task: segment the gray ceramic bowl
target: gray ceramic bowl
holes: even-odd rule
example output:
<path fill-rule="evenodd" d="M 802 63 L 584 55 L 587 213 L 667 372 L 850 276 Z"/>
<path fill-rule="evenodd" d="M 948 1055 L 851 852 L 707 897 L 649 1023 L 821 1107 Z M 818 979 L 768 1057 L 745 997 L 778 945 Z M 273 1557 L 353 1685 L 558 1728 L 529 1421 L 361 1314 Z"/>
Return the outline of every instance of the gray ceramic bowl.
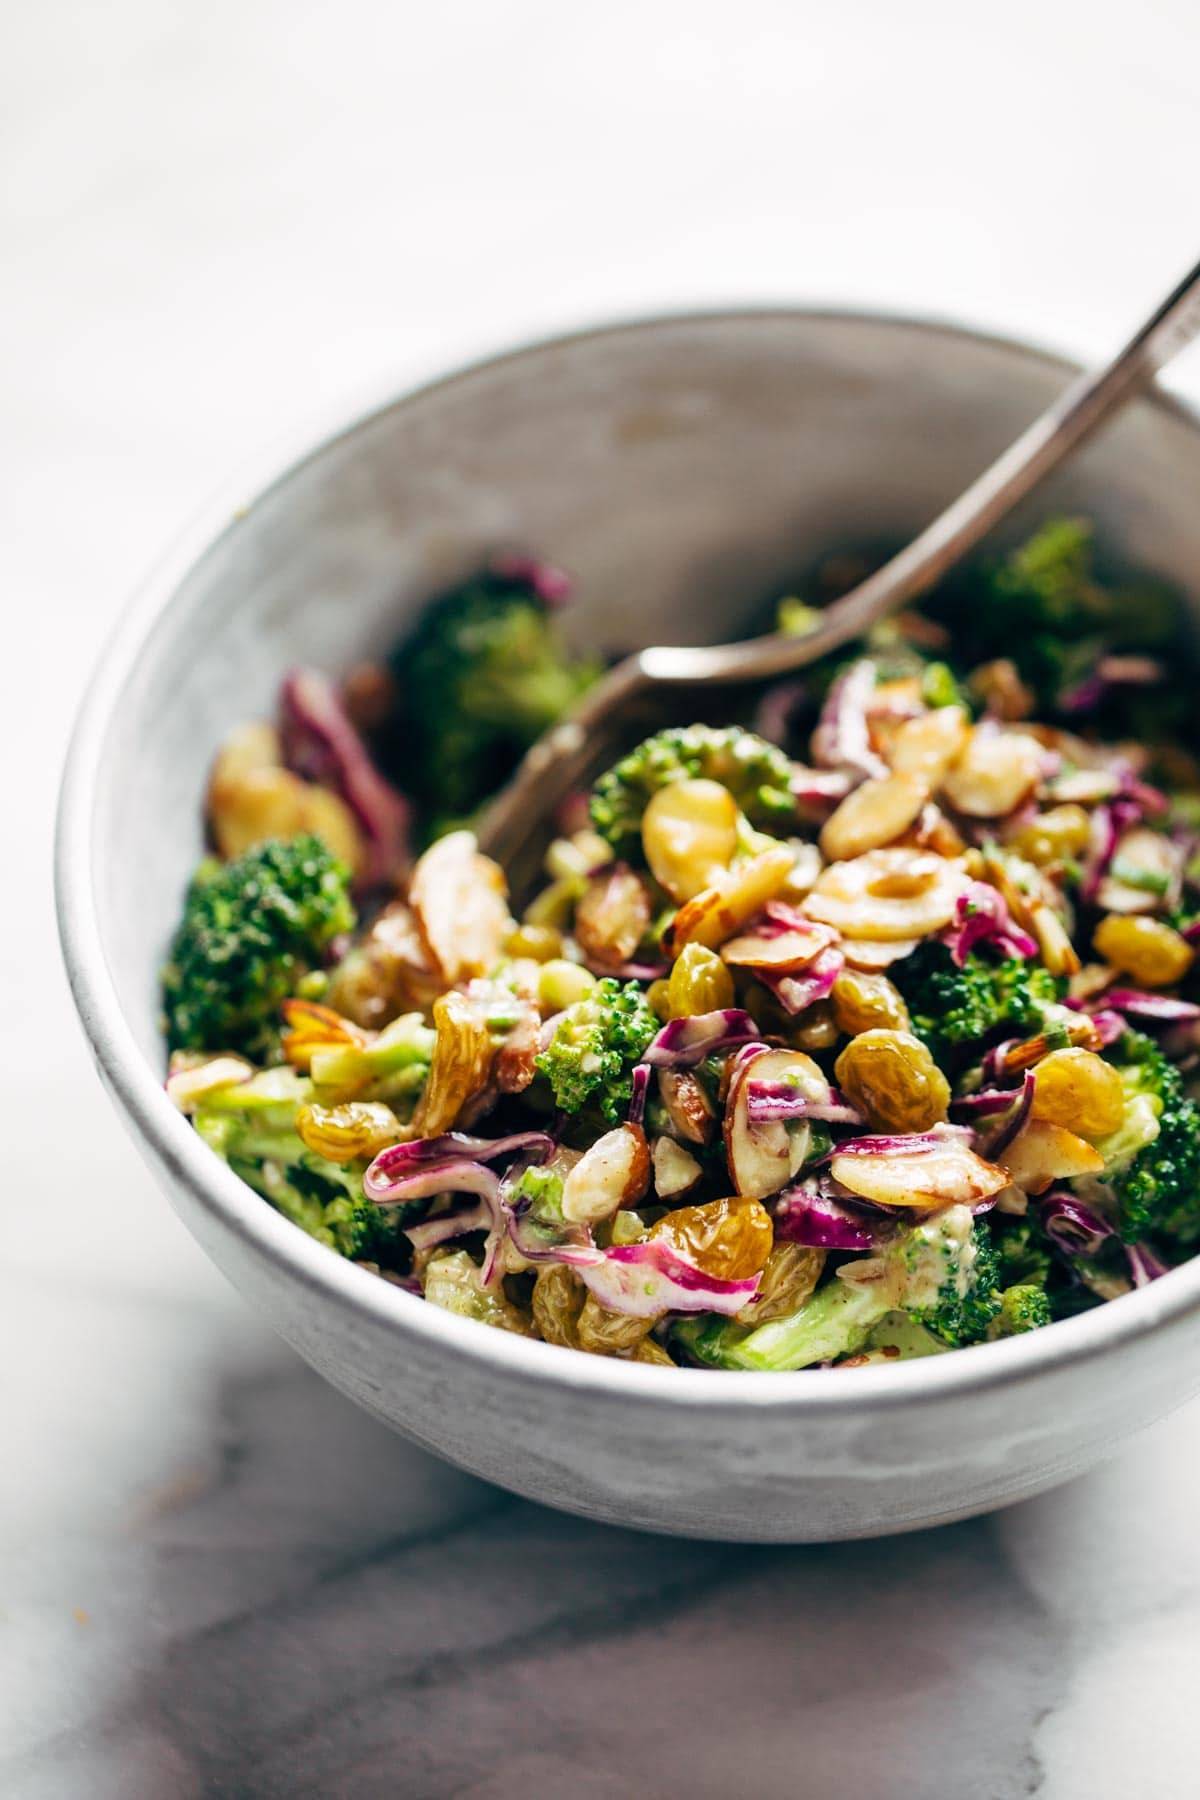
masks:
<path fill-rule="evenodd" d="M 369 414 L 215 512 L 158 572 L 97 671 L 73 744 L 61 803 L 57 888 L 69 978 L 103 1078 L 185 1223 L 252 1305 L 334 1385 L 418 1443 L 491 1480 L 556 1506 L 627 1525 L 731 1540 L 823 1540 L 897 1531 L 984 1511 L 1066 1480 L 1200 1386 L 1200 1261 L 1089 1315 L 1016 1340 L 898 1367 L 777 1375 L 667 1370 L 595 1358 L 516 1338 L 446 1314 L 339 1259 L 278 1217 L 212 1155 L 163 1097 L 155 973 L 199 845 L 199 804 L 208 758 L 230 725 L 269 712 L 280 671 L 298 659 L 335 670 L 387 644 L 426 594 L 500 542 L 532 547 L 578 574 L 573 627 L 581 641 L 605 645 L 723 639 L 818 550 L 841 539 L 909 533 L 946 501 L 1063 386 L 1068 365 L 1020 346 L 935 325 L 861 316 L 776 312 L 658 320 L 548 343 L 472 369 Z M 1200 431 L 1182 408 L 1159 397 L 1140 402 L 1037 503 L 1091 510 L 1134 559 L 1187 585 L 1200 567 Z"/>

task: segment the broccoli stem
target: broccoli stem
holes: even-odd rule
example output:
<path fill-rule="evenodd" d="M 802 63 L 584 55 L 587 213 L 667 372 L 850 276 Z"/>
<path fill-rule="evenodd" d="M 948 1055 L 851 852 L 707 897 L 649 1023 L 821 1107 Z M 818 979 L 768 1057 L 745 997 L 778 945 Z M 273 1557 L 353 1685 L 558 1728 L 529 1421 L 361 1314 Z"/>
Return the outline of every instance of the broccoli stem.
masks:
<path fill-rule="evenodd" d="M 700 1361 L 715 1368 L 766 1371 L 795 1370 L 848 1355 L 862 1348 L 871 1332 L 895 1305 L 885 1282 L 871 1287 L 834 1278 L 812 1295 L 793 1315 L 753 1328 L 740 1327 L 731 1321 L 702 1317 L 685 1320 L 675 1327 L 675 1336 Z"/>

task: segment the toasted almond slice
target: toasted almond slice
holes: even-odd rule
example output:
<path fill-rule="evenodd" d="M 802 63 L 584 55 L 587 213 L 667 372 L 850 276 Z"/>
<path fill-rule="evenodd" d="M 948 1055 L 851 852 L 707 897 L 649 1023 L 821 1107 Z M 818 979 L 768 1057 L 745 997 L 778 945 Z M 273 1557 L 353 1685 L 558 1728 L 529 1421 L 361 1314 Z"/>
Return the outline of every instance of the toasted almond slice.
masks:
<path fill-rule="evenodd" d="M 1007 816 L 1031 793 L 1041 777 L 1045 761 L 1042 746 L 1027 732 L 1003 731 L 987 724 L 973 728 L 962 752 L 944 776 L 941 786 L 951 806 L 968 817 L 997 818 Z"/>
<path fill-rule="evenodd" d="M 650 1174 L 650 1154 L 644 1134 L 639 1126 L 623 1124 L 596 1140 L 567 1174 L 563 1185 L 562 1208 L 564 1218 L 573 1223 L 595 1223 L 610 1217 L 623 1206 L 636 1204 L 647 1190 Z"/>
<path fill-rule="evenodd" d="M 701 1166 L 691 1154 L 672 1138 L 664 1135 L 656 1139 L 652 1151 L 653 1178 L 655 1191 L 661 1199 L 674 1199 L 687 1192 L 697 1183 L 702 1173 Z"/>
<path fill-rule="evenodd" d="M 892 745 L 891 766 L 895 773 L 909 775 L 924 781 L 929 788 L 936 787 L 965 745 L 969 727 L 965 710 L 955 704 L 938 708 L 905 722 L 898 731 Z"/>
<path fill-rule="evenodd" d="M 826 869 L 801 907 L 806 915 L 833 926 L 846 938 L 887 941 L 920 939 L 944 928 L 952 920 L 958 895 L 966 889 L 966 878 L 960 866 L 934 854 L 907 848 L 887 847 Z"/>
<path fill-rule="evenodd" d="M 738 936 L 723 944 L 720 953 L 724 961 L 732 966 L 786 973 L 794 972 L 811 964 L 820 953 L 836 941 L 835 935 L 829 928 L 816 923 L 802 922 L 799 927 L 782 931 L 772 936 L 754 933 Z"/>
<path fill-rule="evenodd" d="M 671 926 L 671 945 L 676 956 L 686 943 L 695 942 L 714 950 L 742 929 L 767 901 L 777 896 L 791 876 L 795 861 L 793 850 L 780 844 L 735 867 L 717 885 L 707 888 L 680 908 Z"/>
<path fill-rule="evenodd" d="M 831 1089 L 819 1066 L 803 1052 L 788 1050 L 767 1050 L 736 1065 L 726 1105 L 724 1132 L 729 1172 L 738 1193 L 758 1199 L 779 1191 L 799 1168 L 807 1155 L 811 1132 L 807 1123 L 772 1122 L 751 1126 L 748 1117 L 747 1077 L 752 1070 L 755 1080 L 793 1082 L 801 1093 L 816 1101 L 828 1101 Z"/>
<path fill-rule="evenodd" d="M 1067 1129 L 1044 1120 L 1030 1119 L 1004 1152 L 1004 1163 L 1012 1182 L 1026 1193 L 1039 1195 L 1057 1181 L 1100 1172 L 1104 1166 L 1102 1155 L 1081 1137 Z"/>
<path fill-rule="evenodd" d="M 915 823 L 929 798 L 930 786 L 919 774 L 895 773 L 886 777 L 866 780 L 849 794 L 823 826 L 819 840 L 822 853 L 828 861 L 850 859 L 894 841 Z"/>
<path fill-rule="evenodd" d="M 840 945 L 847 963 L 850 967 L 863 972 L 877 973 L 887 969 L 891 964 L 911 954 L 918 947 L 919 939 L 904 939 L 889 941 L 843 938 Z"/>
<path fill-rule="evenodd" d="M 1005 1170 L 986 1162 L 963 1144 L 948 1139 L 946 1146 L 917 1152 L 891 1151 L 835 1155 L 829 1165 L 831 1175 L 853 1194 L 877 1204 L 927 1210 L 955 1203 L 971 1205 L 1001 1191 L 1010 1181 Z"/>

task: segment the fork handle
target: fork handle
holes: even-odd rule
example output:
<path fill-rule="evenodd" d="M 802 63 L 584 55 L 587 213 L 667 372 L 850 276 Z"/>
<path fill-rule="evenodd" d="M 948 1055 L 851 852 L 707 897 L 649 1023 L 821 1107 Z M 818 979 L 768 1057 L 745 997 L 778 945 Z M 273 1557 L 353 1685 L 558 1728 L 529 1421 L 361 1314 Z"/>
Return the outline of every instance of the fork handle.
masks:
<path fill-rule="evenodd" d="M 794 671 L 860 636 L 882 617 L 922 595 L 955 566 L 1049 474 L 1200 333 L 1200 263 L 1196 264 L 1115 356 L 1098 370 L 1081 374 L 1002 454 L 905 547 L 841 599 L 825 609 L 817 626 L 802 637 L 774 634 L 723 646 L 652 648 L 640 653 L 644 671 L 653 682 L 731 682 L 770 678 Z"/>
<path fill-rule="evenodd" d="M 724 684 L 775 678 L 804 666 L 865 633 L 878 620 L 922 594 L 951 569 L 1024 498 L 1200 332 L 1200 267 L 1197 263 L 1109 363 L 1080 377 L 938 516 L 895 556 L 822 613 L 819 623 L 803 637 L 772 634 L 721 646 L 651 647 L 623 660 L 589 691 L 569 717 L 544 735 L 528 752 L 512 778 L 487 809 L 479 828 L 480 846 L 507 867 L 528 844 L 532 822 L 542 819 L 588 774 L 598 730 L 609 715 L 652 686 L 686 683 Z"/>

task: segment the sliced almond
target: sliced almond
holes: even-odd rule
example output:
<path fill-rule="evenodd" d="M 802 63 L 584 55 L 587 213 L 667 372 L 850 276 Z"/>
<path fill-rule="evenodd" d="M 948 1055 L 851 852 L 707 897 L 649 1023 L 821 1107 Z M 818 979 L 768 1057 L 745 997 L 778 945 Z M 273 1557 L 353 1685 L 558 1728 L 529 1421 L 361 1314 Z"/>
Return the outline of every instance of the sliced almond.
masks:
<path fill-rule="evenodd" d="M 829 1165 L 831 1175 L 853 1194 L 877 1204 L 927 1210 L 956 1203 L 970 1205 L 1001 1191 L 1010 1181 L 1006 1171 L 986 1162 L 963 1144 L 949 1139 L 944 1147 L 908 1152 L 897 1150 L 835 1155 Z"/>
<path fill-rule="evenodd" d="M 672 949 L 676 955 L 686 943 L 695 942 L 714 950 L 742 929 L 767 902 L 777 896 L 791 877 L 795 860 L 792 849 L 780 844 L 748 860 L 729 872 L 718 885 L 707 888 L 680 908 L 671 927 Z"/>
<path fill-rule="evenodd" d="M 911 954 L 918 947 L 919 939 L 902 939 L 889 942 L 843 938 L 840 944 L 846 962 L 850 967 L 863 972 L 877 973 L 887 969 L 893 963 Z"/>
<path fill-rule="evenodd" d="M 963 708 L 951 705 L 938 708 L 905 722 L 898 731 L 893 742 L 890 759 L 893 772 L 918 778 L 930 788 L 936 787 L 965 744 L 969 728 L 968 718 Z"/>
<path fill-rule="evenodd" d="M 966 878 L 960 866 L 930 852 L 888 846 L 826 869 L 801 907 L 805 914 L 835 928 L 846 938 L 888 941 L 920 939 L 943 928 L 952 921 L 958 896 L 965 891 Z"/>
<path fill-rule="evenodd" d="M 918 775 L 894 773 L 886 777 L 864 781 L 844 799 L 822 828 L 819 841 L 821 850 L 827 861 L 850 859 L 894 841 L 913 826 L 929 797 L 930 785 Z"/>
<path fill-rule="evenodd" d="M 759 1199 L 779 1191 L 799 1169 L 808 1153 L 811 1131 L 806 1122 L 789 1123 L 774 1121 L 751 1126 L 748 1116 L 747 1080 L 794 1083 L 800 1093 L 817 1102 L 829 1101 L 830 1085 L 814 1060 L 802 1052 L 789 1050 L 768 1050 L 737 1064 L 727 1099 L 724 1128 L 728 1167 L 737 1193 Z"/>
<path fill-rule="evenodd" d="M 640 1127 L 624 1124 L 606 1133 L 593 1143 L 568 1173 L 563 1185 L 562 1206 L 564 1218 L 573 1223 L 594 1223 L 609 1218 L 623 1206 L 634 1206 L 647 1190 L 650 1174 L 650 1159 L 647 1141 Z"/>
<path fill-rule="evenodd" d="M 737 936 L 722 945 L 720 954 L 725 962 L 731 966 L 789 974 L 810 965 L 820 953 L 837 940 L 835 935 L 827 926 L 802 921 L 797 927 L 784 930 L 772 935 L 754 933 Z"/>
<path fill-rule="evenodd" d="M 1028 1194 L 1040 1194 L 1057 1181 L 1100 1172 L 1104 1167 L 1102 1155 L 1081 1137 L 1067 1129 L 1044 1120 L 1030 1119 L 1002 1154 L 1011 1182 Z"/>
<path fill-rule="evenodd" d="M 652 1152 L 653 1179 L 655 1191 L 661 1199 L 673 1199 L 688 1192 L 696 1185 L 702 1173 L 701 1166 L 691 1154 L 672 1138 L 664 1135 L 655 1140 Z"/>
<path fill-rule="evenodd" d="M 942 779 L 941 787 L 952 808 L 970 817 L 1001 818 L 1015 810 L 1037 785 L 1044 767 L 1044 751 L 1036 739 L 1027 732 L 1003 731 L 987 724 L 973 728 L 961 753 Z"/>

